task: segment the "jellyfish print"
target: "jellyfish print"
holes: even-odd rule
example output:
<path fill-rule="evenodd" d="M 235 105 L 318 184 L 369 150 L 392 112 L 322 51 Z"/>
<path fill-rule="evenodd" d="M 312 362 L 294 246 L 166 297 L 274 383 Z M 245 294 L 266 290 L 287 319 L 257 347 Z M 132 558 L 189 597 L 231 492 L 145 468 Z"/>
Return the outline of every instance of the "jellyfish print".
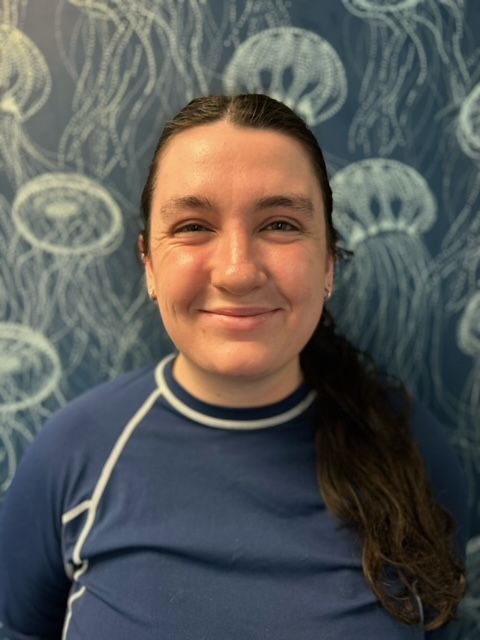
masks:
<path fill-rule="evenodd" d="M 471 298 L 466 307 L 458 328 L 458 344 L 463 352 L 475 358 L 480 357 L 480 288 Z M 477 388 L 476 396 L 480 401 L 480 376 L 476 376 Z M 477 279 L 477 285 L 480 285 L 480 279 Z"/>
<path fill-rule="evenodd" d="M 0 23 L 18 27 L 21 21 L 23 20 L 27 6 L 28 0 L 2 0 L 0 7 Z"/>
<path fill-rule="evenodd" d="M 173 111 L 196 95 L 209 93 L 211 82 L 222 54 L 229 21 L 230 2 L 222 6 L 220 19 L 216 17 L 209 3 L 187 0 L 181 3 L 174 0 L 135 2 L 128 0 L 59 0 L 56 35 L 62 58 L 75 83 L 72 116 L 60 140 L 59 157 L 62 168 L 74 166 L 76 170 L 103 180 L 115 171 L 125 172 L 128 185 L 136 185 L 141 180 L 138 172 L 139 158 L 151 151 L 151 136 L 145 136 L 145 130 L 159 129 L 165 114 Z M 65 42 L 65 31 L 62 27 L 62 16 L 68 11 L 70 16 L 73 8 L 78 12 L 73 38 Z"/>
<path fill-rule="evenodd" d="M 18 458 L 33 438 L 33 431 L 25 426 L 35 424 L 35 417 L 44 417 L 45 413 L 41 405 L 53 394 L 59 401 L 64 400 L 59 389 L 62 370 L 57 351 L 45 335 L 25 325 L 11 322 L 1 322 L 0 327 L 0 375 L 2 382 L 0 386 L 0 496 L 6 491 L 16 470 Z M 27 414 L 29 419 L 25 420 Z"/>
<path fill-rule="evenodd" d="M 461 107 L 458 118 L 457 135 L 457 139 L 460 146 L 464 153 L 475 161 L 480 165 L 480 83 L 478 83 L 464 101 Z"/>
<path fill-rule="evenodd" d="M 331 117 L 340 110 L 346 99 L 347 93 L 347 83 L 345 70 L 343 64 L 334 48 L 325 39 L 308 30 L 291 27 L 281 27 L 263 30 L 248 38 L 237 48 L 224 73 L 224 85 L 227 92 L 262 92 L 285 103 L 298 112 L 311 127 Z"/>
<path fill-rule="evenodd" d="M 357 345 L 371 352 L 378 361 L 413 385 L 429 386 L 429 380 L 420 379 L 421 364 L 428 356 L 428 346 L 438 330 L 434 320 L 439 307 L 438 288 L 430 276 L 430 257 L 421 239 L 421 234 L 429 229 L 436 221 L 436 202 L 426 180 L 412 167 L 397 161 L 379 158 L 373 158 L 354 163 L 337 172 L 332 178 L 335 224 L 345 245 L 354 252 L 354 257 L 340 269 L 337 278 L 338 287 L 333 304 L 339 324 Z"/>
<path fill-rule="evenodd" d="M 0 28 L 0 167 L 14 187 L 20 186 L 24 181 L 51 166 L 51 162 L 46 153 L 41 151 L 30 139 L 24 128 L 24 123 L 44 106 L 50 94 L 51 88 L 51 76 L 44 56 L 26 34 L 16 28 L 3 24 Z"/>
<path fill-rule="evenodd" d="M 6 322 L 1 322 L 0 327 L 0 350 L 2 354 L 0 368 L 2 379 L 2 384 L 0 390 L 0 411 L 13 413 L 41 403 L 58 388 L 61 376 L 61 366 L 57 351 L 48 339 L 42 333 L 22 324 Z"/>
<path fill-rule="evenodd" d="M 36 305 L 30 306 L 29 324 L 45 332 L 60 353 L 67 378 L 83 364 L 86 359 L 93 362 L 100 376 L 108 377 L 112 365 L 121 349 L 118 344 L 118 333 L 125 311 L 123 302 L 119 297 L 105 258 L 119 247 L 123 236 L 123 223 L 120 209 L 109 193 L 95 181 L 79 174 L 53 173 L 43 175 L 31 180 L 20 189 L 12 205 L 12 218 L 23 247 L 18 247 L 19 256 L 15 277 L 22 296 L 37 301 Z M 130 344 L 126 331 L 121 335 Z"/>
<path fill-rule="evenodd" d="M 349 145 L 352 151 L 358 149 L 367 155 L 390 156 L 398 147 L 417 143 L 416 133 L 434 132 L 434 127 L 425 119 L 445 108 L 445 102 L 437 100 L 444 90 L 453 104 L 471 80 L 467 62 L 462 52 L 462 39 L 464 35 L 464 2 L 439 2 L 435 0 L 342 0 L 343 5 L 350 14 L 364 21 L 363 27 L 358 21 L 349 23 L 351 31 L 346 29 L 347 50 L 352 52 L 351 65 L 358 68 L 361 79 L 358 109 L 352 120 L 349 133 Z"/>
<path fill-rule="evenodd" d="M 15 244 L 16 232 L 11 219 L 10 206 L 6 199 L 0 194 L 0 300 L 0 319 L 5 320 L 17 320 L 22 321 L 22 309 L 18 297 L 18 291 L 15 285 L 14 272 L 16 267 L 14 267 L 17 256 L 15 252 Z"/>
<path fill-rule="evenodd" d="M 168 20 L 168 1 L 156 7 L 150 2 L 135 3 L 123 1 L 113 3 L 106 0 L 69 0 L 68 4 L 63 0 L 58 5 L 56 34 L 61 56 L 75 83 L 71 117 L 61 137 L 59 147 L 59 162 L 62 167 L 74 167 L 79 171 L 103 180 L 115 170 L 124 170 L 132 184 L 139 179 L 136 166 L 144 144 L 139 136 L 141 121 L 151 119 L 150 126 L 159 124 L 159 117 L 170 110 L 176 98 L 181 101 L 188 72 L 175 37 L 175 26 Z M 72 7 L 78 10 L 78 16 L 72 40 L 64 41 L 66 31 L 62 26 L 62 12 Z M 169 53 L 161 58 L 157 53 L 163 51 Z"/>
<path fill-rule="evenodd" d="M 96 182 L 80 174 L 50 173 L 35 178 L 20 189 L 12 207 L 12 215 L 18 231 L 32 246 L 52 254 L 69 256 L 95 254 L 113 250 L 122 239 L 122 222 L 120 210 L 108 192 Z"/>

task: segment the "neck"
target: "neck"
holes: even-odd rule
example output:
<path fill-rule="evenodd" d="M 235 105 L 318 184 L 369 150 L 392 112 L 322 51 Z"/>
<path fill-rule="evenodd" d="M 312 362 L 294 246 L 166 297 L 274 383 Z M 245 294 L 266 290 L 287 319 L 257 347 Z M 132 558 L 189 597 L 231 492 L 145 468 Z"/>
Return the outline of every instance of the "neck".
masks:
<path fill-rule="evenodd" d="M 253 407 L 263 406 L 280 401 L 295 391 L 304 382 L 299 362 L 289 363 L 282 369 L 275 371 L 275 373 L 256 376 L 231 376 L 201 369 L 180 353 L 174 364 L 173 372 L 176 379 L 190 394 L 205 402 L 226 407 Z"/>

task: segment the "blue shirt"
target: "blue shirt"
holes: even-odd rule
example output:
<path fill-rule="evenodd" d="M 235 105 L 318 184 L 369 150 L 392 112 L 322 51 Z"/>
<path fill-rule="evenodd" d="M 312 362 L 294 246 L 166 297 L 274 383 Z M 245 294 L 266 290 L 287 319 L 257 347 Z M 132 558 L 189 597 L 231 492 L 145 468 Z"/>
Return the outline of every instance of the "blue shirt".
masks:
<path fill-rule="evenodd" d="M 189 395 L 172 377 L 172 360 L 167 358 L 156 367 L 134 372 L 94 389 L 53 415 L 23 459 L 4 504 L 0 552 L 0 619 L 9 638 L 85 640 L 145 640 L 153 638 L 184 640 L 319 640 L 368 638 L 398 640 L 426 637 L 421 628 L 403 625 L 384 610 L 368 586 L 362 573 L 361 544 L 354 532 L 328 512 L 318 489 L 315 468 L 314 435 L 319 411 L 314 394 L 304 386 L 280 402 L 265 407 L 233 409 L 207 404 Z M 433 418 L 417 406 L 413 418 L 415 435 L 429 471 L 435 495 L 456 518 L 461 545 L 465 520 L 465 488 L 457 460 Z"/>

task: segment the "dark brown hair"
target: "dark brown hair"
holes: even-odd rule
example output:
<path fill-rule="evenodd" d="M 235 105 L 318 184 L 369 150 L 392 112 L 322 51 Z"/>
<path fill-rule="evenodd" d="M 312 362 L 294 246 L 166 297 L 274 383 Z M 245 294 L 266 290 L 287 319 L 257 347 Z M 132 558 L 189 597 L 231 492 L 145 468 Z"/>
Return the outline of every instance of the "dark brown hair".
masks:
<path fill-rule="evenodd" d="M 419 600 L 430 614 L 424 625 L 427 630 L 438 628 L 454 617 L 455 610 L 465 591 L 464 568 L 454 549 L 454 525 L 452 517 L 433 499 L 425 466 L 414 442 L 409 425 L 410 403 L 403 386 L 380 378 L 372 363 L 337 332 L 331 315 L 324 309 L 319 325 L 299 356 L 307 385 L 316 390 L 321 408 L 321 416 L 316 433 L 317 476 L 321 493 L 329 510 L 359 533 L 363 544 L 363 570 L 370 587 L 383 605 L 393 616 L 407 624 L 421 623 Z M 141 200 L 144 223 L 143 237 L 145 254 L 149 252 L 150 213 L 159 159 L 164 148 L 175 135 L 190 128 L 222 120 L 241 126 L 279 131 L 299 141 L 309 155 L 319 181 L 324 200 L 328 249 L 338 257 L 337 235 L 332 220 L 332 195 L 322 152 L 315 137 L 300 117 L 282 103 L 260 93 L 232 96 L 211 96 L 194 99 L 165 126 L 156 148 Z"/>

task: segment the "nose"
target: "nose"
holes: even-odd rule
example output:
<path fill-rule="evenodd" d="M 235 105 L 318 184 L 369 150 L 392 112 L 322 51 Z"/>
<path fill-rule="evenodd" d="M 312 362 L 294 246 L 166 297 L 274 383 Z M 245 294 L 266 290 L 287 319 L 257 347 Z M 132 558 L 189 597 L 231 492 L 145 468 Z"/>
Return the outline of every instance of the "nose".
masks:
<path fill-rule="evenodd" d="M 214 253 L 211 274 L 212 285 L 234 295 L 244 295 L 257 288 L 261 287 L 267 280 L 267 274 L 260 250 L 255 238 L 249 235 L 248 231 L 243 229 L 236 229 L 222 232 L 218 238 Z"/>

